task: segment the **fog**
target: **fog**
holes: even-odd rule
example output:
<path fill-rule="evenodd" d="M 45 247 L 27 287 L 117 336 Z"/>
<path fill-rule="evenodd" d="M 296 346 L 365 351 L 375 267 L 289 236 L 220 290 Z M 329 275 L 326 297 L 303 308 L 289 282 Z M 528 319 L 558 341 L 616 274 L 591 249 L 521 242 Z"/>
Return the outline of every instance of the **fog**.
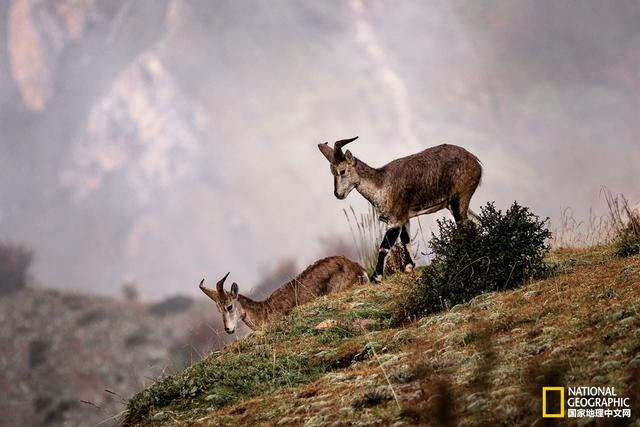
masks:
<path fill-rule="evenodd" d="M 354 191 L 345 201 L 335 200 L 328 165 L 316 144 L 359 135 L 349 150 L 372 167 L 444 142 L 463 146 L 480 158 L 484 168 L 483 183 L 472 200 L 473 210 L 491 200 L 504 210 L 516 199 L 557 226 L 563 209 L 570 208 L 578 220 L 603 213 L 602 187 L 640 201 L 640 26 L 640 4 L 635 1 L 508 1 L 484 2 L 436 1 L 98 1 L 88 3 L 2 0 L 0 8 L 0 86 L 0 239 L 24 243 L 35 250 L 32 272 L 41 286 L 118 296 L 125 281 L 136 280 L 143 298 L 156 299 L 176 293 L 195 294 L 202 276 L 211 281 L 231 270 L 231 278 L 247 291 L 283 260 L 294 260 L 299 269 L 352 239 L 343 209 L 367 210 L 367 202 Z M 425 232 L 433 228 L 433 218 L 423 218 Z"/>

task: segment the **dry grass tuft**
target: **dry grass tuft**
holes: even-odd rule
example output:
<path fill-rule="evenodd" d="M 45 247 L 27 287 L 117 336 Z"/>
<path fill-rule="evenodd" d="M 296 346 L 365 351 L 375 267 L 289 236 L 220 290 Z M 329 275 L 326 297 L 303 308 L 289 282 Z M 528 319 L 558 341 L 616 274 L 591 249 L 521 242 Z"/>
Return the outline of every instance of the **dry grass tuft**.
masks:
<path fill-rule="evenodd" d="M 603 191 L 606 202 L 609 209 L 609 216 L 613 231 L 616 248 L 616 255 L 623 257 L 635 254 L 640 253 L 640 212 L 633 210 L 625 196 L 620 194 L 614 196 L 610 191 L 604 189 Z"/>
<path fill-rule="evenodd" d="M 566 208 L 561 211 L 560 219 L 558 226 L 553 227 L 553 236 L 551 246 L 556 249 L 567 248 L 591 247 L 597 245 L 606 244 L 612 241 L 614 234 L 609 216 L 605 215 L 598 216 L 590 209 L 587 221 L 576 219 L 571 208 Z"/>
<path fill-rule="evenodd" d="M 369 274 L 373 273 L 376 265 L 378 252 L 378 247 L 384 236 L 386 227 L 379 219 L 378 213 L 373 206 L 369 206 L 368 212 L 358 215 L 352 207 L 343 210 L 347 221 L 349 225 L 360 262 Z"/>
<path fill-rule="evenodd" d="M 608 188 L 603 188 L 600 193 L 604 199 L 607 210 L 606 214 L 598 216 L 591 209 L 587 220 L 577 220 L 571 208 L 562 209 L 559 224 L 553 230 L 552 247 L 556 249 L 569 248 L 587 248 L 601 245 L 618 244 L 620 255 L 638 253 L 640 249 L 640 212 L 632 208 L 624 194 L 613 194 Z"/>

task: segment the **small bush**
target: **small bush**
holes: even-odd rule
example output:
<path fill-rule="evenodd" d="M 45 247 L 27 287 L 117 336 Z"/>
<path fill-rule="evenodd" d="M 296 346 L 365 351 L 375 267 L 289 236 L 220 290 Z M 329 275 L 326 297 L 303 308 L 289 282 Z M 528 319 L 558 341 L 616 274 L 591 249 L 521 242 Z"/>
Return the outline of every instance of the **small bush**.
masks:
<path fill-rule="evenodd" d="M 122 294 L 125 300 L 131 302 L 136 302 L 139 298 L 139 294 L 138 285 L 136 281 L 131 280 L 124 283 L 121 288 Z"/>
<path fill-rule="evenodd" d="M 435 256 L 431 264 L 424 269 L 421 278 L 416 282 L 401 306 L 400 313 L 403 319 L 410 318 L 438 311 L 466 301 L 483 292 L 516 288 L 531 279 L 548 275 L 550 268 L 544 263 L 543 258 L 548 251 L 551 234 L 547 227 L 547 219 L 541 220 L 526 208 L 515 203 L 504 213 L 496 208 L 492 202 L 482 208 L 478 219 L 479 225 L 470 223 L 459 227 L 451 220 L 438 220 L 439 235 L 432 234 L 431 245 Z"/>
<path fill-rule="evenodd" d="M 32 251 L 21 245 L 0 242 L 0 294 L 12 292 L 22 288 L 26 286 L 28 269 L 32 261 L 33 255 Z"/>
<path fill-rule="evenodd" d="M 640 253 L 640 218 L 638 218 L 637 228 L 632 227 L 631 225 L 620 232 L 615 243 L 616 247 L 616 255 L 620 257 L 626 257 Z"/>
<path fill-rule="evenodd" d="M 609 210 L 609 218 L 613 231 L 613 243 L 615 247 L 615 252 L 617 256 L 624 257 L 640 253 L 640 213 L 637 208 L 633 209 L 624 195 L 620 194 L 614 196 L 609 190 L 603 189 L 604 196 Z"/>

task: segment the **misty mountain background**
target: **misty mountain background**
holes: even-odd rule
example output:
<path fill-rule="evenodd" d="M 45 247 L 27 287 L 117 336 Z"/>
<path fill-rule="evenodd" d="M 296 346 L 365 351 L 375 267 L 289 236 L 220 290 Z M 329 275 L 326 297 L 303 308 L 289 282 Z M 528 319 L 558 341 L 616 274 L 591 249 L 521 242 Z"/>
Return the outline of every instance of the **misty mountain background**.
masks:
<path fill-rule="evenodd" d="M 355 192 L 345 201 L 335 200 L 328 166 L 315 145 L 358 135 L 350 151 L 373 167 L 443 142 L 461 145 L 476 154 L 484 164 L 483 183 L 471 203 L 474 210 L 491 199 L 504 208 L 515 199 L 558 224 L 562 209 L 570 207 L 578 218 L 603 212 L 601 186 L 626 194 L 634 202 L 640 198 L 640 3 L 634 0 L 565 2 L 546 1 L 299 1 L 1 0 L 0 15 L 0 240 L 23 242 L 36 251 L 32 272 L 45 286 L 115 296 L 125 281 L 136 280 L 143 298 L 156 299 L 175 293 L 197 294 L 197 282 L 204 276 L 211 282 L 228 271 L 246 292 L 276 265 L 292 271 L 352 241 L 342 208 L 366 209 L 367 203 Z M 423 219 L 427 233 L 434 219 Z"/>

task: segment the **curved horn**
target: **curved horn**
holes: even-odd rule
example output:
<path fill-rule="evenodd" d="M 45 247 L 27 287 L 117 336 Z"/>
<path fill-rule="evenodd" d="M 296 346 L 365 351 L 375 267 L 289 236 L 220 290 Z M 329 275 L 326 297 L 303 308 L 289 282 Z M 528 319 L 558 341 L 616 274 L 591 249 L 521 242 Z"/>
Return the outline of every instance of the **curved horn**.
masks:
<path fill-rule="evenodd" d="M 223 289 L 224 283 L 230 272 L 228 272 L 224 277 L 217 282 L 216 287 L 218 293 L 223 293 L 224 291 L 224 287 Z"/>
<path fill-rule="evenodd" d="M 352 142 L 357 139 L 358 139 L 358 136 L 348 139 L 345 139 L 337 141 L 334 144 L 334 150 L 341 150 L 342 147 L 347 144 Z"/>
<path fill-rule="evenodd" d="M 359 138 L 358 137 L 358 136 L 348 139 L 339 140 L 334 143 L 334 156 L 336 161 L 339 161 L 343 159 L 342 147 Z"/>

